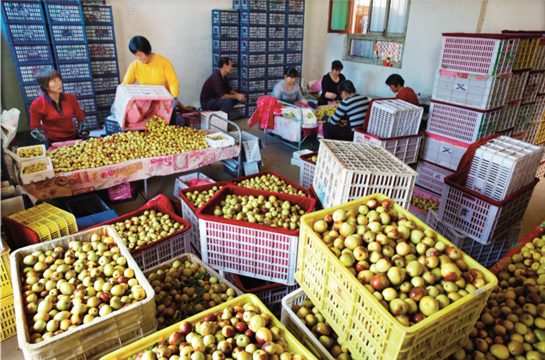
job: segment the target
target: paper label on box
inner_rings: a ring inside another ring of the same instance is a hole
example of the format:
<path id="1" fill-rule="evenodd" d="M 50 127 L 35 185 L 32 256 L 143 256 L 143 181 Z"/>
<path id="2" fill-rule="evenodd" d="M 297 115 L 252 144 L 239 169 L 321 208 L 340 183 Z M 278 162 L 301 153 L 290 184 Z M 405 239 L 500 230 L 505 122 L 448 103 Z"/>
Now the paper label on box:
<path id="1" fill-rule="evenodd" d="M 244 168 L 244 172 L 246 176 L 251 175 L 258 173 L 259 173 L 259 168 L 257 160 L 256 162 L 244 162 L 243 165 Z"/>

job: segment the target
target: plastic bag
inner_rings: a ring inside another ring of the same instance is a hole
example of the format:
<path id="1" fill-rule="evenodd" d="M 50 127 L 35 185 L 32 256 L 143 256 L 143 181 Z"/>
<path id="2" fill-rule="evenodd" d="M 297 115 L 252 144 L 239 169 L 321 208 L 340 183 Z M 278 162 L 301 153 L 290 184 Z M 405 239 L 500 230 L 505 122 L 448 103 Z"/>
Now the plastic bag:
<path id="1" fill-rule="evenodd" d="M 14 108 L 10 110 L 3 110 L 0 120 L 1 130 L 1 134 L 2 146 L 6 149 L 15 137 L 17 132 L 20 111 L 18 109 Z"/>

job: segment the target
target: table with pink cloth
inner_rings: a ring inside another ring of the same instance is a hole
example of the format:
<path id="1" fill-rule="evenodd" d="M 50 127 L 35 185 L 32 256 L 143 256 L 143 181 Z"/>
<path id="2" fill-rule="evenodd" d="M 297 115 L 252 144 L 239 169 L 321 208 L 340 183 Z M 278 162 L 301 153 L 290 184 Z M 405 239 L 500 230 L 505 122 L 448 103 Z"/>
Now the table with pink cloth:
<path id="1" fill-rule="evenodd" d="M 57 173 L 55 178 L 23 186 L 25 190 L 40 200 L 69 196 L 109 188 L 123 183 L 146 179 L 156 176 L 164 176 L 189 171 L 220 161 L 237 157 L 240 152 L 240 147 L 236 145 L 223 148 L 198 150 L 172 155 L 127 161 L 117 164 L 63 173 Z"/>

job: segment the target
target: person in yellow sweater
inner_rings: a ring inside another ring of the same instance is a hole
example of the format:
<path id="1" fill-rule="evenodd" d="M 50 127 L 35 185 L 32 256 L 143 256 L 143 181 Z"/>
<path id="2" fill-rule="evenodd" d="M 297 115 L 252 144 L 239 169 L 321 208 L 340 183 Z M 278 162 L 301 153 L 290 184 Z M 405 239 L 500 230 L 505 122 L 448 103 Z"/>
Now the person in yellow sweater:
<path id="1" fill-rule="evenodd" d="M 170 61 L 161 55 L 153 53 L 150 42 L 143 36 L 135 36 L 130 40 L 129 49 L 136 59 L 129 66 L 122 83 L 125 84 L 133 84 L 136 82 L 141 85 L 161 85 L 166 87 L 174 98 L 173 107 L 179 107 L 182 111 L 187 112 L 196 111 L 195 107 L 186 107 L 178 101 L 179 91 L 179 82 L 173 67 Z M 173 119 L 177 118 L 175 110 L 173 113 Z"/>

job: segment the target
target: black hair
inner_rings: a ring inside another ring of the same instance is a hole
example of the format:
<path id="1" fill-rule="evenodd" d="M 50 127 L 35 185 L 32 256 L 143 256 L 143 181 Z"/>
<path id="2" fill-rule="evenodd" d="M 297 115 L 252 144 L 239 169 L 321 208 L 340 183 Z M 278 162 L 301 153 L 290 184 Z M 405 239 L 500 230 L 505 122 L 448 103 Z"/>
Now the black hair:
<path id="1" fill-rule="evenodd" d="M 285 76 L 295 78 L 299 76 L 299 74 L 296 68 L 294 67 L 287 67 L 289 68 L 285 68 Z"/>
<path id="2" fill-rule="evenodd" d="M 385 83 L 390 86 L 391 85 L 395 87 L 399 86 L 397 85 L 404 86 L 404 80 L 400 75 L 396 74 L 392 74 L 387 78 Z"/>
<path id="3" fill-rule="evenodd" d="M 134 54 L 138 51 L 140 51 L 147 55 L 149 55 L 150 54 L 152 50 L 151 46 L 149 42 L 145 37 L 141 36 L 134 36 L 130 41 L 129 46 L 129 50 L 130 50 L 132 54 Z"/>
<path id="4" fill-rule="evenodd" d="M 233 61 L 228 57 L 221 57 L 219 61 L 218 60 L 218 65 L 219 69 L 223 68 L 224 65 L 228 65 L 227 66 Z"/>
<path id="5" fill-rule="evenodd" d="M 49 85 L 49 83 L 52 79 L 59 78 L 62 80 L 62 76 L 61 75 L 58 71 L 53 68 L 42 68 L 35 74 L 36 80 L 40 86 L 41 90 L 45 93 L 47 92 L 47 88 Z"/>
<path id="6" fill-rule="evenodd" d="M 350 80 L 346 80 L 341 82 L 338 84 L 338 91 L 340 94 L 343 90 L 344 91 L 350 94 L 356 92 L 356 90 L 353 84 Z"/>
<path id="7" fill-rule="evenodd" d="M 335 70 L 342 70 L 343 68 L 343 64 L 338 60 L 336 60 L 332 62 L 332 69 Z"/>

